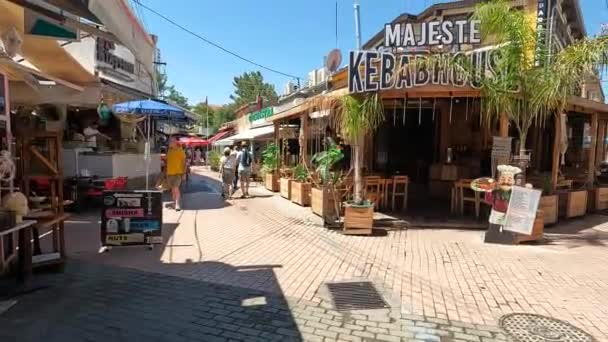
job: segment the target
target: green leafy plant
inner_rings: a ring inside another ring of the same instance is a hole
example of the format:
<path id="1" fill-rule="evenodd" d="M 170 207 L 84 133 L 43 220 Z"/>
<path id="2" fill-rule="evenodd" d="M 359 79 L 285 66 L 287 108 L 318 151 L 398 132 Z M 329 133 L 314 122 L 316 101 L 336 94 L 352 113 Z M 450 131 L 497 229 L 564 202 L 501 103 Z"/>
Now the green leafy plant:
<path id="1" fill-rule="evenodd" d="M 211 170 L 215 171 L 219 171 L 219 170 L 221 155 L 218 151 L 209 151 L 208 158 L 208 160 Z"/>
<path id="2" fill-rule="evenodd" d="M 293 178 L 297 181 L 301 183 L 304 183 L 308 181 L 309 177 L 309 173 L 306 167 L 302 164 L 298 164 L 293 170 Z"/>
<path id="3" fill-rule="evenodd" d="M 316 172 L 319 174 L 322 184 L 335 184 L 338 173 L 331 171 L 335 164 L 341 161 L 344 157 L 343 151 L 334 143 L 330 143 L 329 147 L 326 151 L 322 151 L 317 153 L 312 157 L 311 161 L 316 167 Z"/>
<path id="4" fill-rule="evenodd" d="M 333 117 L 334 125 L 341 133 L 344 138 L 353 145 L 354 155 L 354 203 L 360 205 L 369 205 L 364 199 L 363 179 L 362 174 L 364 144 L 366 135 L 371 132 L 375 131 L 384 121 L 384 111 L 382 101 L 376 93 L 359 96 L 347 95 L 341 98 L 337 109 Z"/>
<path id="5" fill-rule="evenodd" d="M 274 143 L 269 143 L 262 153 L 262 163 L 264 172 L 272 172 L 278 170 L 279 158 L 279 151 L 278 146 Z"/>
<path id="6" fill-rule="evenodd" d="M 542 186 L 543 195 L 552 195 L 553 193 L 553 188 L 551 176 L 550 174 L 547 174 L 543 176 L 542 181 L 543 181 Z"/>

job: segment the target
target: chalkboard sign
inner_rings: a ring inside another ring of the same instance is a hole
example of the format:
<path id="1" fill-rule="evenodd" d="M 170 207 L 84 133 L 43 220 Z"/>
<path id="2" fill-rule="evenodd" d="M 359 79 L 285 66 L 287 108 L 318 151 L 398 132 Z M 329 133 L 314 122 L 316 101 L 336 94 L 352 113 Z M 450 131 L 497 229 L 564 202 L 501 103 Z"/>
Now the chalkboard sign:
<path id="1" fill-rule="evenodd" d="M 160 244 L 163 242 L 162 233 L 162 193 L 159 191 L 104 191 L 101 225 L 101 245 L 108 246 L 145 245 Z"/>
<path id="2" fill-rule="evenodd" d="M 532 233 L 541 195 L 541 191 L 518 186 L 513 186 L 511 195 L 505 218 L 504 230 L 510 231 L 531 236 Z"/>

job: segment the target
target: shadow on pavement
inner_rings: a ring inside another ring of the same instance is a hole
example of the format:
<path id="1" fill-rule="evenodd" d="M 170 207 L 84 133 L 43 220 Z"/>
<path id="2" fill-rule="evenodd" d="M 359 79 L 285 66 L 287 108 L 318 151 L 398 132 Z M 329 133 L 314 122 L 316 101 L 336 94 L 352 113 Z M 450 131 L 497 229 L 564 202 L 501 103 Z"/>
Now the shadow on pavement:
<path id="1" fill-rule="evenodd" d="M 303 341 L 285 298 L 254 290 L 214 284 L 131 269 L 75 261 L 68 264 L 64 274 L 38 275 L 35 280 L 51 284 L 50 288 L 21 297 L 16 305 L 0 317 L 0 341 L 138 341 L 142 340 L 163 341 L 223 341 L 227 340 L 248 341 Z M 274 277 L 273 265 L 237 267 L 215 262 L 205 262 L 196 266 L 210 271 L 262 279 Z"/>

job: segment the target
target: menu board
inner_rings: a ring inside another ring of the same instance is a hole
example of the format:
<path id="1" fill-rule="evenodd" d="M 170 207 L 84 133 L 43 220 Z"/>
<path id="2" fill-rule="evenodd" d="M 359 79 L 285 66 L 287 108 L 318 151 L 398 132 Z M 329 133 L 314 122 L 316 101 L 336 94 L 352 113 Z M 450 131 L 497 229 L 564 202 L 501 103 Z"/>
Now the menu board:
<path id="1" fill-rule="evenodd" d="M 160 244 L 163 242 L 162 233 L 162 193 L 159 191 L 104 191 L 101 224 L 101 244 L 105 246 L 143 245 Z"/>
<path id="2" fill-rule="evenodd" d="M 493 137 L 492 153 L 492 157 L 510 157 L 511 153 L 511 146 L 512 138 L 510 137 L 495 137 L 497 136 Z"/>
<path id="3" fill-rule="evenodd" d="M 528 235 L 532 234 L 534 224 L 541 195 L 541 191 L 518 186 L 514 186 L 512 189 L 511 195 L 505 218 L 504 230 L 510 231 L 522 234 Z"/>

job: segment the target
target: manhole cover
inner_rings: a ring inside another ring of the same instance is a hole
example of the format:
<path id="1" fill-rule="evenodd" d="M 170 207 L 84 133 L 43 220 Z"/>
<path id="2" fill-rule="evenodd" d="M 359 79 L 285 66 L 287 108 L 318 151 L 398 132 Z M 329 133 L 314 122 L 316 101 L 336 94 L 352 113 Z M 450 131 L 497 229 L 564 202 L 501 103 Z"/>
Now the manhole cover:
<path id="1" fill-rule="evenodd" d="M 371 282 L 344 282 L 340 283 L 326 283 L 337 311 L 364 310 L 380 309 L 389 308 L 389 306 L 380 295 Z"/>
<path id="2" fill-rule="evenodd" d="M 552 318 L 534 314 L 522 313 L 512 313 L 501 317 L 498 325 L 517 342 L 577 342 L 581 341 L 588 342 L 596 341 L 592 336 L 578 328 L 566 322 Z"/>

